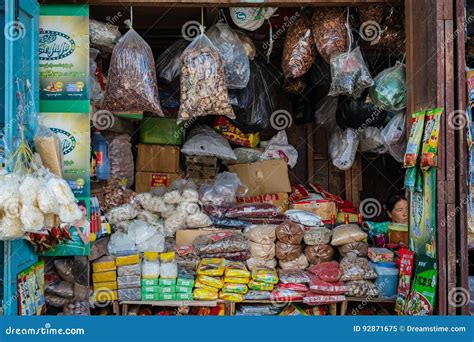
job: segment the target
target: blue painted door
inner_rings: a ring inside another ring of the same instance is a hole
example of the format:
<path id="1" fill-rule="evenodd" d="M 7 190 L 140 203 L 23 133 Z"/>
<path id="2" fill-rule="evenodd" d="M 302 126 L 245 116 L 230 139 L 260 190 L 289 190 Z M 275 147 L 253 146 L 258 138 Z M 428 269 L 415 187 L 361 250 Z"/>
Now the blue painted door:
<path id="1" fill-rule="evenodd" d="M 6 147 L 11 148 L 14 139 L 18 131 L 18 124 L 16 112 L 18 101 L 16 94 L 16 80 L 30 81 L 33 92 L 33 99 L 27 98 L 27 103 L 33 113 L 37 110 L 39 81 L 38 50 L 39 24 L 39 5 L 36 0 L 0 0 L 0 23 L 3 28 L 4 39 L 0 39 L 0 77 L 6 86 L 0 92 L 0 105 L 2 109 L 0 122 L 6 129 Z M 18 315 L 17 294 L 17 274 L 37 262 L 37 257 L 29 245 L 23 240 L 19 240 L 3 243 L 3 309 L 5 315 Z M 25 121 L 33 122 L 31 114 Z"/>

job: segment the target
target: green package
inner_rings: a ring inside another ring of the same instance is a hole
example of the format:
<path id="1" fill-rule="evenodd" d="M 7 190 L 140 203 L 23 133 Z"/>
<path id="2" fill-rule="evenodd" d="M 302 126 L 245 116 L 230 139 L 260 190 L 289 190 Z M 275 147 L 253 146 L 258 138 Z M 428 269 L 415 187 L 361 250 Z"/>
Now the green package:
<path id="1" fill-rule="evenodd" d="M 414 282 L 409 296 L 405 314 L 410 315 L 431 315 L 434 311 L 436 296 L 438 273 L 437 260 L 432 258 L 422 255 L 417 258 Z"/>
<path id="2" fill-rule="evenodd" d="M 443 112 L 443 108 L 437 108 L 427 112 L 425 122 L 425 127 L 422 148 L 422 152 L 420 164 L 423 170 L 427 170 L 431 167 L 437 167 L 437 158 L 438 148 L 440 129 L 440 124 L 441 116 Z"/>
<path id="3" fill-rule="evenodd" d="M 407 168 L 413 167 L 416 165 L 423 135 L 423 131 L 426 111 L 420 111 L 412 114 L 411 129 L 404 158 L 404 167 Z"/>
<path id="4" fill-rule="evenodd" d="M 157 286 L 159 284 L 158 279 L 158 278 L 154 279 L 141 279 L 141 286 Z"/>
<path id="5" fill-rule="evenodd" d="M 169 293 L 176 293 L 176 286 L 174 285 L 170 286 L 158 286 L 157 288 L 158 293 L 162 294 Z"/>
<path id="6" fill-rule="evenodd" d="M 176 300 L 193 300 L 193 294 L 191 293 L 177 293 L 176 296 Z"/>
<path id="7" fill-rule="evenodd" d="M 176 300 L 176 294 L 174 293 L 162 293 L 158 295 L 158 300 Z"/>
<path id="8" fill-rule="evenodd" d="M 184 132 L 185 130 L 183 125 L 178 124 L 176 119 L 166 118 L 153 118 L 147 117 L 142 121 L 140 128 L 140 142 L 146 144 L 175 145 L 181 145 L 183 141 Z"/>
<path id="9" fill-rule="evenodd" d="M 193 287 L 194 285 L 194 277 L 191 276 L 188 278 L 179 277 L 176 282 L 176 285 L 180 286 Z"/>
<path id="10" fill-rule="evenodd" d="M 186 286 L 176 286 L 176 293 L 192 293 L 193 287 L 191 286 L 192 287 Z"/>
<path id="11" fill-rule="evenodd" d="M 143 300 L 159 300 L 159 294 L 157 293 L 143 293 L 142 291 L 141 298 Z"/>
<path id="12" fill-rule="evenodd" d="M 176 279 L 166 279 L 160 278 L 158 284 L 161 286 L 172 286 L 176 285 Z"/>
<path id="13" fill-rule="evenodd" d="M 141 287 L 142 293 L 159 293 L 159 286 L 143 286 Z"/>

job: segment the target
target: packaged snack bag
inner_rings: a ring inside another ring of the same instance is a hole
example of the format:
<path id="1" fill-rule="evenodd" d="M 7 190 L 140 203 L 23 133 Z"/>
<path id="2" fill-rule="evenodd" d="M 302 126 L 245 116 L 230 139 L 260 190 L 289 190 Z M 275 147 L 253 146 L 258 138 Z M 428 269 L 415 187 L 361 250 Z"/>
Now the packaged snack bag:
<path id="1" fill-rule="evenodd" d="M 274 270 L 263 268 L 256 267 L 252 272 L 252 279 L 259 282 L 263 282 L 267 283 L 274 284 L 278 283 L 278 276 L 275 270 Z"/>
<path id="2" fill-rule="evenodd" d="M 420 147 L 421 140 L 423 135 L 423 130 L 426 111 L 420 111 L 412 114 L 412 124 L 407 146 L 404 158 L 404 168 L 414 167 L 416 164 Z"/>
<path id="3" fill-rule="evenodd" d="M 421 162 L 420 162 L 422 170 L 427 170 L 431 167 L 436 167 L 437 163 L 437 155 L 439 139 L 440 127 L 440 121 L 443 110 L 442 108 L 436 108 L 438 109 L 431 110 L 427 112 L 425 122 L 425 129 L 423 138 L 422 151 Z"/>

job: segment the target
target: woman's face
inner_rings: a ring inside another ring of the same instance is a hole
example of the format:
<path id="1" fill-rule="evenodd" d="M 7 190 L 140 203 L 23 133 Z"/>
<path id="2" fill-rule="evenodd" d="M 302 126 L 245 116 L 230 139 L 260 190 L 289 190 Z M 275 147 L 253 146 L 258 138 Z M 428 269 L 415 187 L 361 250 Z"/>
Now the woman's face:
<path id="1" fill-rule="evenodd" d="M 408 203 L 406 200 L 402 199 L 397 202 L 392 210 L 388 212 L 390 218 L 391 218 L 392 222 L 397 223 L 408 224 Z"/>

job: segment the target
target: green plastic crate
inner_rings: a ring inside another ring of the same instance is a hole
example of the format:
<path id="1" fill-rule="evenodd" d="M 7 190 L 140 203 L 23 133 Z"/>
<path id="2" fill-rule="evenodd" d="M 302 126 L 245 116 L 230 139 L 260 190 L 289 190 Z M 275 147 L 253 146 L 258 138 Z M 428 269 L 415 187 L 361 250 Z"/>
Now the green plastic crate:
<path id="1" fill-rule="evenodd" d="M 146 117 L 142 122 L 140 128 L 140 142 L 146 144 L 175 145 L 181 145 L 183 142 L 185 128 L 183 124 L 178 124 L 176 119 L 168 118 L 162 118 Z"/>

